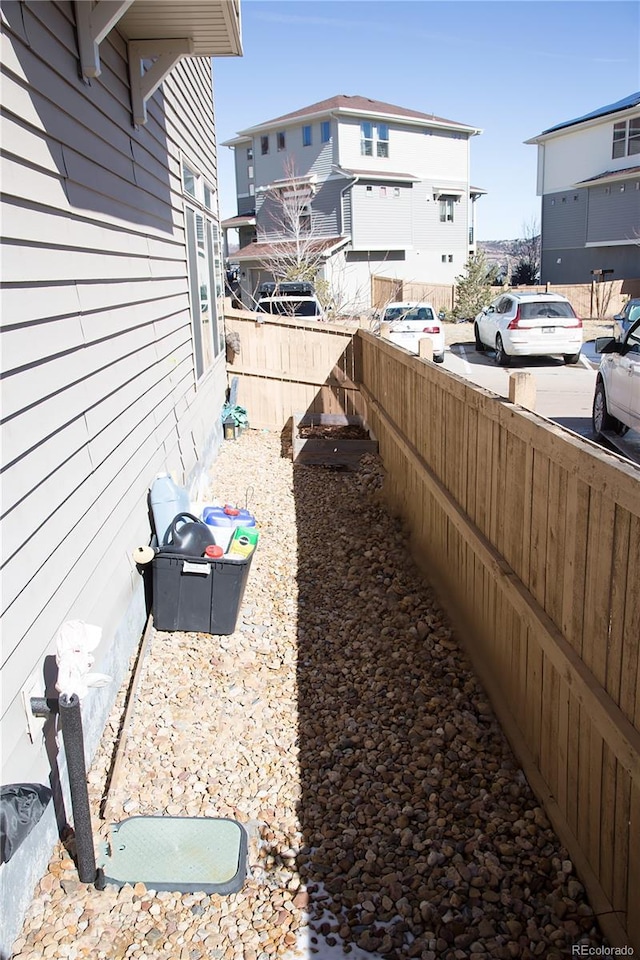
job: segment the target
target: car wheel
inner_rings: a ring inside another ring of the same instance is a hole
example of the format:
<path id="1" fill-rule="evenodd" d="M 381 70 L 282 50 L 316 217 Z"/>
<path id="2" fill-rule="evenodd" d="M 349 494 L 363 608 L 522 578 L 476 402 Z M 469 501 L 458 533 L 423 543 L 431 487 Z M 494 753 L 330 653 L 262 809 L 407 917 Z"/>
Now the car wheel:
<path id="1" fill-rule="evenodd" d="M 476 352 L 484 352 L 486 348 L 484 343 L 480 340 L 479 329 L 477 322 L 474 325 L 475 347 Z"/>
<path id="2" fill-rule="evenodd" d="M 573 365 L 578 363 L 580 358 L 581 353 L 577 353 L 568 355 L 566 353 L 563 357 L 565 365 Z"/>
<path id="3" fill-rule="evenodd" d="M 500 334 L 497 334 L 495 347 L 496 353 L 495 357 L 497 365 L 504 366 L 509 366 L 510 362 L 510 358 L 508 354 L 506 354 Z"/>
<path id="4" fill-rule="evenodd" d="M 434 355 L 434 359 L 433 357 L 435 363 L 443 363 L 444 361 L 444 353 L 436 355 Z"/>
<path id="5" fill-rule="evenodd" d="M 594 433 L 598 435 L 605 431 L 613 431 L 622 436 L 627 432 L 628 427 L 609 413 L 607 406 L 605 390 L 602 380 L 598 378 L 595 391 L 592 412 L 592 425 Z"/>

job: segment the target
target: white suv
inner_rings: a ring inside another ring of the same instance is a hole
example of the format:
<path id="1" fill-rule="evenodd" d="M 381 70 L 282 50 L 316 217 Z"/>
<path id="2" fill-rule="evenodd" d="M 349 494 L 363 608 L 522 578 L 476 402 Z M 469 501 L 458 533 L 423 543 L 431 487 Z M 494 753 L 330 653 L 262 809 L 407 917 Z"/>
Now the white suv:
<path id="1" fill-rule="evenodd" d="M 640 431 L 640 318 L 631 325 L 620 341 L 608 338 L 597 338 L 596 343 L 596 351 L 602 355 L 596 383 L 593 405 L 592 421 L 594 433 L 598 435 L 604 431 L 611 430 L 622 436 L 629 429 Z"/>
<path id="2" fill-rule="evenodd" d="M 474 330 L 476 350 L 483 351 L 487 348 L 495 349 L 496 363 L 508 367 L 512 357 L 562 355 L 566 364 L 574 364 L 578 362 L 583 341 L 582 321 L 576 314 L 568 299 L 558 294 L 513 291 L 501 294 L 475 317 Z"/>
<path id="3" fill-rule="evenodd" d="M 318 320 L 324 320 L 325 316 L 320 303 L 316 296 L 313 284 L 305 281 L 284 281 L 279 283 L 273 282 L 264 282 L 259 289 L 256 311 L 260 314 L 267 314 L 271 316 Z"/>

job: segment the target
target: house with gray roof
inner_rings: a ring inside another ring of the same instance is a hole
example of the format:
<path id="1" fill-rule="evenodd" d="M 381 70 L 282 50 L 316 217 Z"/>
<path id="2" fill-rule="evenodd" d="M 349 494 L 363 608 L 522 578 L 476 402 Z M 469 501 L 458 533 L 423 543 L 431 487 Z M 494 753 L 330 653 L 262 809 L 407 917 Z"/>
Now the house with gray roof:
<path id="1" fill-rule="evenodd" d="M 577 118 L 556 124 L 526 142 L 538 146 L 538 167 L 537 190 L 542 199 L 541 224 L 542 245 L 541 280 L 553 283 L 583 283 L 595 279 L 634 279 L 640 277 L 640 91 Z"/>
<path id="2" fill-rule="evenodd" d="M 223 222 L 223 230 L 237 229 L 241 248 L 232 258 L 239 263 L 244 303 L 249 306 L 260 282 L 270 278 L 269 267 L 285 235 L 273 211 L 283 190 L 305 191 L 304 217 L 321 263 L 321 275 L 342 289 L 342 302 L 360 310 L 370 305 L 371 275 L 451 284 L 474 249 L 474 201 L 485 192 L 469 186 L 470 140 L 481 132 L 479 128 L 427 113 L 359 96 L 338 95 L 245 129 L 225 144 L 235 151 L 237 215 Z"/>

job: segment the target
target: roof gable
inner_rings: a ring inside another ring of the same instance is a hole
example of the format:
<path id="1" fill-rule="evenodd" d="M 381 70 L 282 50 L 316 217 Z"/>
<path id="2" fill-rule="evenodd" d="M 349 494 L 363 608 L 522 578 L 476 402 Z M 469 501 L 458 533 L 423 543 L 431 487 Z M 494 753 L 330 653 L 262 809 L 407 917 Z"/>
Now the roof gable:
<path id="1" fill-rule="evenodd" d="M 261 123 L 242 131 L 243 134 L 262 128 L 269 128 L 303 118 L 316 118 L 336 113 L 358 113 L 364 116 L 374 116 L 403 118 L 409 121 L 466 129 L 474 133 L 479 131 L 468 125 L 437 116 L 357 95 L 345 95 L 341 94 L 321 101 Z"/>

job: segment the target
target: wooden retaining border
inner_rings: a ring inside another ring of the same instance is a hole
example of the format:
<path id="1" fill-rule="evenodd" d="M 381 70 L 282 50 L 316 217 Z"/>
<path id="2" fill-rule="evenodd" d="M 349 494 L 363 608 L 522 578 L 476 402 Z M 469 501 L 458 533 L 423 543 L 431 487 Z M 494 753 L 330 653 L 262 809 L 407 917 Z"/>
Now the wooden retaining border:
<path id="1" fill-rule="evenodd" d="M 413 554 L 445 604 L 528 779 L 580 874 L 603 932 L 613 946 L 640 945 L 640 470 L 556 425 L 364 331 L 284 318 L 257 324 L 254 314 L 234 311 L 226 315 L 227 328 L 240 334 L 241 353 L 228 368 L 229 376 L 239 376 L 239 402 L 248 409 L 252 426 L 280 429 L 297 413 L 359 414 L 372 427 L 386 471 L 385 492 L 390 508 L 411 524 Z"/>

